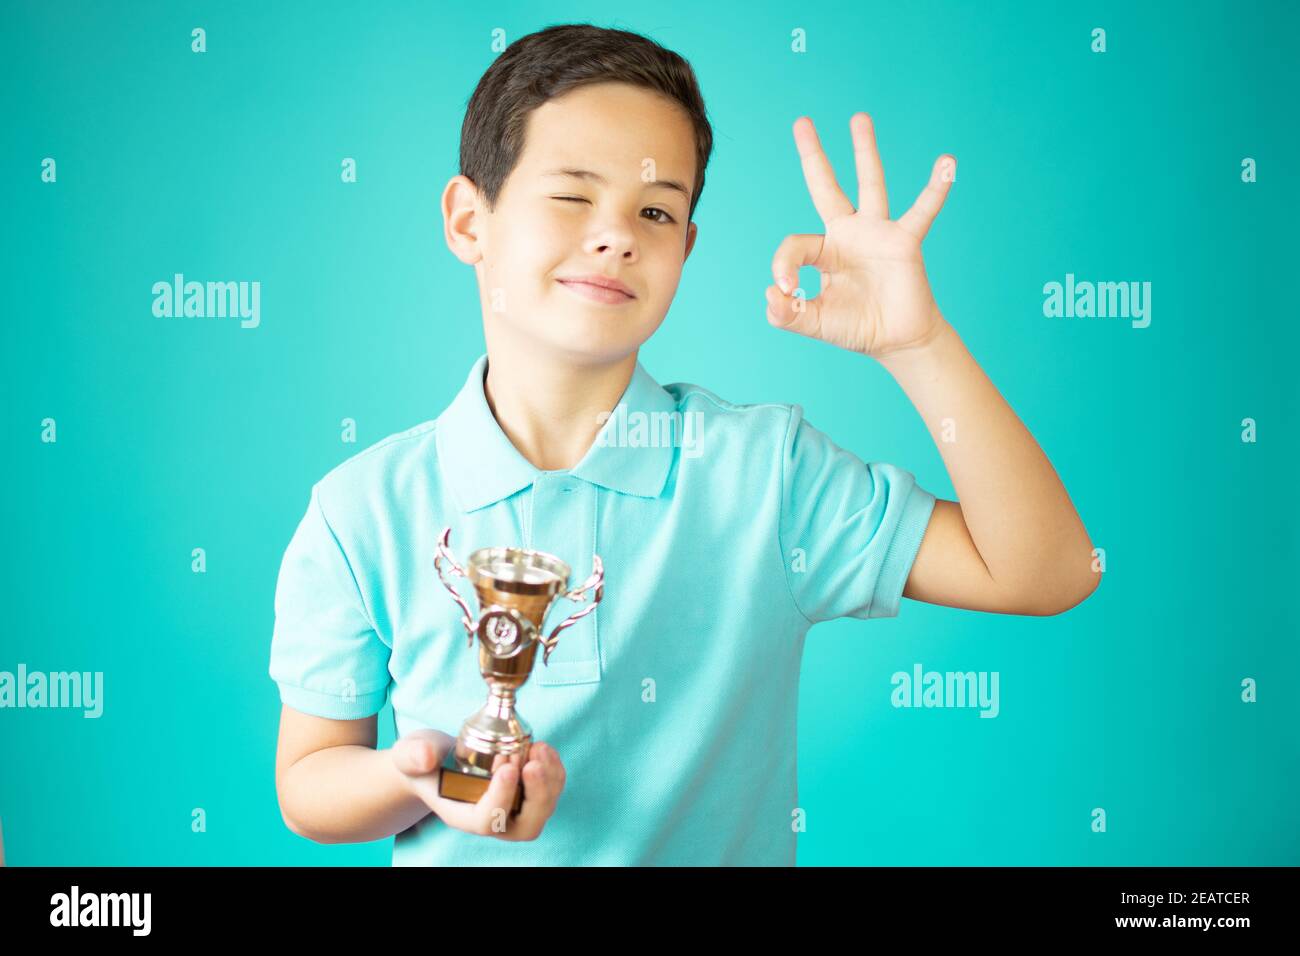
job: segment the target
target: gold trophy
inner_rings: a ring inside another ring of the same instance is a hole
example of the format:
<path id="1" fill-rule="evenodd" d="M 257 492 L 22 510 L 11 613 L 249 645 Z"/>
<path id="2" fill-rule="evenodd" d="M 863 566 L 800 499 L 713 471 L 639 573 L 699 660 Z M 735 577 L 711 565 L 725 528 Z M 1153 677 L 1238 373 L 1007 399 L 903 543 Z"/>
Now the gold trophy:
<path id="1" fill-rule="evenodd" d="M 463 569 L 449 550 L 450 526 L 440 536 L 433 565 L 440 579 L 463 612 L 462 620 L 470 646 L 479 637 L 479 669 L 489 688 L 485 705 L 463 723 L 454 746 L 439 768 L 439 795 L 459 801 L 477 802 L 487 790 L 494 770 L 513 762 L 520 775 L 510 815 L 518 814 L 524 798 L 522 771 L 532 740 L 532 729 L 515 710 L 517 690 L 530 678 L 538 644 L 544 646 L 543 661 L 546 665 L 560 632 L 595 610 L 603 596 L 603 565 L 598 555 L 593 555 L 591 576 L 578 588 L 567 591 L 571 568 L 555 556 L 539 551 L 509 547 L 480 548 L 471 554 Z M 558 596 L 578 603 L 594 588 L 590 603 L 558 624 L 547 637 L 543 637 L 545 617 Z M 480 613 L 475 616 L 445 573 L 441 562 L 446 561 L 451 575 L 466 578 L 476 591 Z"/>

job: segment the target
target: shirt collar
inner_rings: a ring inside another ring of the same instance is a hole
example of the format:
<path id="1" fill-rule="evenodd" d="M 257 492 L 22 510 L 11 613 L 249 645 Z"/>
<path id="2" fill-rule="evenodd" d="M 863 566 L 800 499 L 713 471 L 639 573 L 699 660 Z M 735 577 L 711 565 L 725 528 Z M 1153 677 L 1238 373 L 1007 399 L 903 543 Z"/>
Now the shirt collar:
<path id="1" fill-rule="evenodd" d="M 542 472 L 521 455 L 501 429 L 487 403 L 483 385 L 489 357 L 485 353 L 476 360 L 460 392 L 437 420 L 435 438 L 440 469 L 463 512 L 470 512 L 505 499 L 531 484 Z M 629 447 L 617 438 L 622 413 L 672 413 L 677 407 L 674 397 L 655 381 L 638 361 L 629 383 L 618 404 L 625 407 L 603 424 L 589 451 L 567 474 L 620 493 L 656 498 L 663 489 L 676 452 L 675 444 L 663 443 Z"/>

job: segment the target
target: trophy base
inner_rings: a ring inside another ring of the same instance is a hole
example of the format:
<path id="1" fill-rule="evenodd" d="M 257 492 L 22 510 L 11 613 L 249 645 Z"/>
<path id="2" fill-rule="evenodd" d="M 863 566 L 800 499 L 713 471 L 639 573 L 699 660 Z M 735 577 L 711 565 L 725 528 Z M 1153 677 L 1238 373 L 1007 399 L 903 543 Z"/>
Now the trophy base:
<path id="1" fill-rule="evenodd" d="M 490 787 L 491 774 L 483 769 L 469 766 L 458 759 L 454 747 L 447 754 L 439 770 L 439 796 L 463 802 L 477 803 Z M 516 816 L 520 811 L 524 797 L 524 786 L 521 778 L 517 783 L 514 801 L 509 810 L 509 816 Z"/>

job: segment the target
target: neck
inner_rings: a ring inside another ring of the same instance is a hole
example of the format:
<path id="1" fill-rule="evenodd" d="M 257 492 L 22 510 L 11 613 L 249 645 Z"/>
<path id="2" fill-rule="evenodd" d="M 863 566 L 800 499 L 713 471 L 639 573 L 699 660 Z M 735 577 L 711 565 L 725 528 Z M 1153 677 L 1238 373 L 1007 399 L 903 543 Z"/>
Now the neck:
<path id="1" fill-rule="evenodd" d="M 524 458 L 540 470 L 569 470 L 587 454 L 601 428 L 600 413 L 612 411 L 629 384 L 638 357 L 635 352 L 611 365 L 575 365 L 549 360 L 544 356 L 497 348 L 490 352 L 484 387 L 486 402 L 503 432 Z"/>

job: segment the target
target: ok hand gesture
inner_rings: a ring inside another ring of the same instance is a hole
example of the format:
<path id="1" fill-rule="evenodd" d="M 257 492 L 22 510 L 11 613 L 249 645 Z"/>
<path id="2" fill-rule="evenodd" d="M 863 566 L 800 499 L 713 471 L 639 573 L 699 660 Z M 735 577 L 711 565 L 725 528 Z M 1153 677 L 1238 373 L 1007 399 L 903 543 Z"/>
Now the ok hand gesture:
<path id="1" fill-rule="evenodd" d="M 809 192 L 825 227 L 825 235 L 796 234 L 785 237 L 771 262 L 775 284 L 766 288 L 768 320 L 772 325 L 877 358 L 926 343 L 945 322 L 932 295 L 921 254 L 921 244 L 944 202 L 955 175 L 956 161 L 950 154 L 941 155 L 932 168 L 930 180 L 911 208 L 896 221 L 890 221 L 883 173 L 870 116 L 859 111 L 850 120 L 859 190 L 857 210 L 840 188 L 810 118 L 796 119 L 793 130 Z M 821 271 L 821 292 L 810 300 L 794 294 L 800 266 L 810 265 Z"/>

